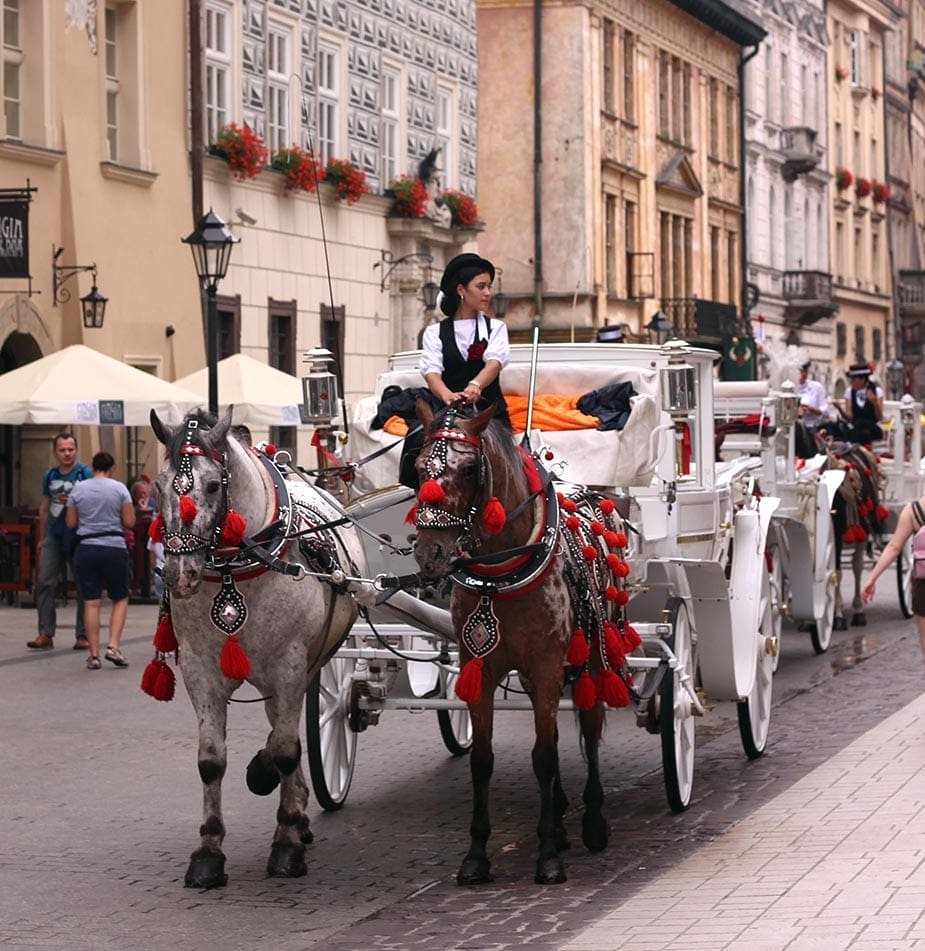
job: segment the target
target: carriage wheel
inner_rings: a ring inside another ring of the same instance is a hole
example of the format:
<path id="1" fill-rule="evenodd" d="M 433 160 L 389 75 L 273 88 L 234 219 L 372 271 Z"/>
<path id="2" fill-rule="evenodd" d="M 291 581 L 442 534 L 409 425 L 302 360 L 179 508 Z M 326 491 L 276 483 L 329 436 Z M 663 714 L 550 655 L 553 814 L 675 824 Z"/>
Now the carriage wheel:
<path id="1" fill-rule="evenodd" d="M 781 607 L 784 602 L 784 587 L 783 566 L 780 549 L 776 546 L 768 548 L 768 557 L 771 563 L 771 568 L 769 575 L 771 617 L 770 631 L 767 636 L 773 637 L 775 646 L 772 659 L 772 672 L 776 672 L 779 664 L 782 644 L 782 631 L 783 621 L 781 611 Z"/>
<path id="2" fill-rule="evenodd" d="M 836 595 L 836 589 L 838 582 L 836 571 L 834 540 L 830 540 L 827 546 L 827 559 L 824 602 L 821 613 L 808 627 L 814 652 L 818 654 L 824 653 L 830 645 L 833 627 Z"/>
<path id="3" fill-rule="evenodd" d="M 659 687 L 659 727 L 661 742 L 664 782 L 669 806 L 673 812 L 681 812 L 688 806 L 692 794 L 695 738 L 695 722 L 691 701 L 680 680 L 679 672 L 685 672 L 693 684 L 695 665 L 692 635 L 687 610 L 681 598 L 673 597 L 667 601 L 668 621 L 673 627 L 672 648 L 679 663 L 678 669 L 664 676 Z"/>
<path id="4" fill-rule="evenodd" d="M 904 618 L 908 619 L 913 616 L 912 605 L 913 554 L 912 549 L 912 535 L 902 548 L 899 556 L 896 560 L 897 572 L 897 579 L 900 610 Z"/>
<path id="5" fill-rule="evenodd" d="M 437 717 L 442 739 L 448 751 L 454 756 L 463 756 L 470 751 L 472 743 L 472 727 L 471 718 L 467 707 L 462 706 L 458 709 L 446 710 L 437 710 Z M 441 688 L 440 697 L 451 699 L 455 697 L 455 684 L 458 678 L 457 674 L 441 670 L 440 675 Z"/>
<path id="6" fill-rule="evenodd" d="M 335 656 L 315 676 L 309 686 L 306 698 L 307 752 L 312 786 L 319 805 L 326 811 L 337 811 L 344 805 L 352 780 L 356 757 L 357 735 L 351 728 L 349 714 L 354 660 L 341 659 Z"/>
<path id="7" fill-rule="evenodd" d="M 744 750 L 750 760 L 762 756 L 766 746 L 771 712 L 772 681 L 775 665 L 773 656 L 768 651 L 768 640 L 774 636 L 774 608 L 770 575 L 762 593 L 761 621 L 758 636 L 757 663 L 755 680 L 752 690 L 744 700 L 738 702 L 737 710 L 740 735 Z"/>

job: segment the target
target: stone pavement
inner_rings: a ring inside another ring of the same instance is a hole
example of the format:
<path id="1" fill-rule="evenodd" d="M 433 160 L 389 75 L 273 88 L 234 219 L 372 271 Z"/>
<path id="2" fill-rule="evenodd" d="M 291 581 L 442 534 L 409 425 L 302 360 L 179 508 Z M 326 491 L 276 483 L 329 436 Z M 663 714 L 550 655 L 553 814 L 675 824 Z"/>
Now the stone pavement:
<path id="1" fill-rule="evenodd" d="M 667 872 L 650 882 L 565 946 L 566 951 L 675 951 L 679 949 L 747 949 L 751 951 L 842 951 L 905 951 L 925 947 L 925 701 L 924 694 L 868 732 L 756 812 Z"/>

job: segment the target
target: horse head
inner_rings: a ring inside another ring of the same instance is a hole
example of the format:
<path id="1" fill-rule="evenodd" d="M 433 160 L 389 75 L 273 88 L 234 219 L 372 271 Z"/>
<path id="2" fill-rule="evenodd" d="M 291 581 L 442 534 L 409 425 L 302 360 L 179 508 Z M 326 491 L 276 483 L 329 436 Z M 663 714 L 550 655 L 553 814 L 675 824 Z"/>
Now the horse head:
<path id="1" fill-rule="evenodd" d="M 163 574 L 165 585 L 172 595 L 185 599 L 195 594 L 201 583 L 208 558 L 217 547 L 220 533 L 229 508 L 227 467 L 228 437 L 233 410 L 230 406 L 220 421 L 201 411 L 191 412 L 180 426 L 173 428 L 162 422 L 155 411 L 151 410 L 151 424 L 157 439 L 167 447 L 166 459 L 156 479 L 165 556 Z"/>

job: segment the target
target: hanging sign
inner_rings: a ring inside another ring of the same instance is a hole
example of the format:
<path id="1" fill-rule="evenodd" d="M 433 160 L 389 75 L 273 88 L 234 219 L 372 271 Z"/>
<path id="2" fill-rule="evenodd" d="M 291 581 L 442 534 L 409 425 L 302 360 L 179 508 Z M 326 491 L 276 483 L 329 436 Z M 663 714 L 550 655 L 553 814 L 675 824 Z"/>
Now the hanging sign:
<path id="1" fill-rule="evenodd" d="M 0 278 L 29 278 L 28 228 L 29 202 L 16 200 L 1 200 L 0 205 Z"/>

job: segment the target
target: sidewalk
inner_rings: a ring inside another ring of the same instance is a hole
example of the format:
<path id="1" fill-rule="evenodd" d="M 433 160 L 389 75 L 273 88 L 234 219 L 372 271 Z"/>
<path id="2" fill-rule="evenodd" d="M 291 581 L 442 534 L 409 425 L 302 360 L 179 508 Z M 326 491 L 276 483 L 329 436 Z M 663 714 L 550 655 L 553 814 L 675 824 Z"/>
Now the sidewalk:
<path id="1" fill-rule="evenodd" d="M 677 867 L 646 885 L 612 912 L 565 945 L 566 951 L 676 951 L 680 949 L 747 949 L 751 951 L 843 951 L 908 951 L 925 948 L 925 699 L 922 695 Z M 870 694 L 858 702 L 876 702 Z"/>

